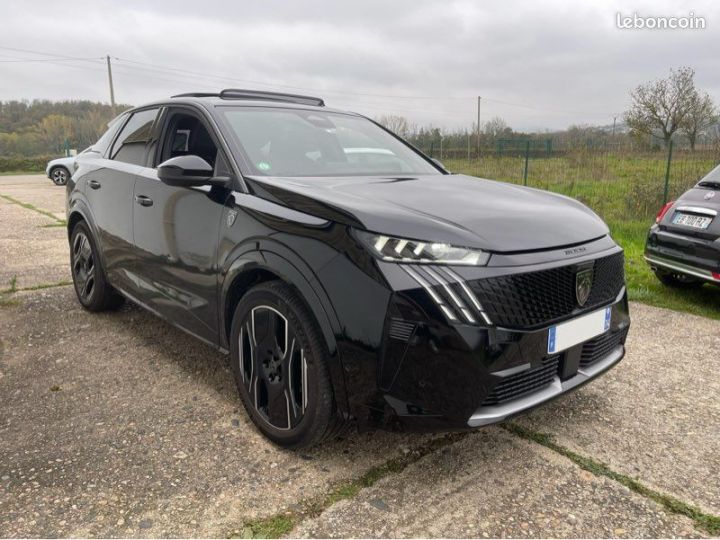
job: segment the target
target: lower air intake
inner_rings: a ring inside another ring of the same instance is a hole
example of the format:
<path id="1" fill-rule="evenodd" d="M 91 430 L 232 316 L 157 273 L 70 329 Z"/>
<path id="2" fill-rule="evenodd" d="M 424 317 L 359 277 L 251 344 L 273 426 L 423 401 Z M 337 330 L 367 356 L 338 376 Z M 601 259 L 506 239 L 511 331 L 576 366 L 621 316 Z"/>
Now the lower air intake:
<path id="1" fill-rule="evenodd" d="M 543 359 L 542 365 L 507 377 L 495 386 L 490 394 L 481 405 L 486 406 L 498 405 L 521 397 L 539 390 L 552 383 L 553 379 L 557 375 L 559 365 L 560 355 L 555 355 Z"/>
<path id="2" fill-rule="evenodd" d="M 580 367 L 585 367 L 605 357 L 618 347 L 624 342 L 628 329 L 627 328 L 616 332 L 609 332 L 587 342 L 583 345 L 580 362 Z"/>

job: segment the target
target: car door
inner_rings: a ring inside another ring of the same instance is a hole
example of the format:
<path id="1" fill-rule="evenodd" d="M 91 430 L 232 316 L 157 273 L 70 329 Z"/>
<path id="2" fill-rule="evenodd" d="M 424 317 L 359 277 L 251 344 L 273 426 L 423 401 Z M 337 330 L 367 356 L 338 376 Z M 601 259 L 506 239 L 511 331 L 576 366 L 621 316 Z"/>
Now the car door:
<path id="1" fill-rule="evenodd" d="M 134 208 L 133 195 L 135 179 L 146 159 L 146 146 L 158 115 L 159 108 L 151 108 L 133 112 L 129 115 L 112 145 L 97 162 L 97 168 L 86 175 L 85 193 L 91 208 L 98 233 L 97 240 L 103 253 L 105 269 L 111 284 L 131 294 L 135 294 L 135 281 L 133 277 L 133 241 L 132 218 Z"/>
<path id="2" fill-rule="evenodd" d="M 136 266 L 143 299 L 152 310 L 195 335 L 213 344 L 217 343 L 218 318 L 217 293 L 217 247 L 224 204 L 231 191 L 216 186 L 174 187 L 159 181 L 156 165 L 170 158 L 185 154 L 198 155 L 215 167 L 218 174 L 228 175 L 223 169 L 226 161 L 219 150 L 217 136 L 201 114 L 189 108 L 171 107 L 166 111 L 154 150 L 150 152 L 148 166 L 141 168 L 134 189 L 135 208 L 133 216 L 133 233 L 137 259 Z"/>

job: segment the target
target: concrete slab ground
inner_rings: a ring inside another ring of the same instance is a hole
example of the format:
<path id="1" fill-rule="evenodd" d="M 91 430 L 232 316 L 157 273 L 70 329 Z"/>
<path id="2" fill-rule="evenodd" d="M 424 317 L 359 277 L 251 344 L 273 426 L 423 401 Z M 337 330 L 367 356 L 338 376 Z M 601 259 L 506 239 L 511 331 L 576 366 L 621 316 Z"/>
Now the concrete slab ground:
<path id="1" fill-rule="evenodd" d="M 71 286 L 17 294 L 20 304 L 0 307 L 0 335 L 4 349 L 0 362 L 0 533 L 2 537 L 49 536 L 226 536 L 245 521 L 270 515 L 307 497 L 316 496 L 336 484 L 386 460 L 427 437 L 386 433 L 355 434 L 310 451 L 297 453 L 278 449 L 259 435 L 250 422 L 237 395 L 226 357 L 130 304 L 118 313 L 94 315 L 80 309 Z"/>
<path id="2" fill-rule="evenodd" d="M 57 220 L 30 209 L 21 206 L 2 197 L 6 193 L 5 186 L 0 185 L 0 250 L 0 290 L 8 289 L 14 280 L 16 288 L 31 287 L 59 281 L 67 281 L 71 279 L 69 269 L 69 251 L 65 227 L 60 225 Z M 26 202 L 25 198 L 16 200 L 13 196 L 13 200 Z M 16 194 L 20 198 L 24 194 Z"/>
<path id="3" fill-rule="evenodd" d="M 614 470 L 639 479 L 649 486 L 701 507 L 707 512 L 720 515 L 720 356 L 720 322 L 669 310 L 634 304 L 626 357 L 618 367 L 578 392 L 537 410 L 517 422 L 538 432 L 553 434 L 559 444 L 585 455 L 590 455 L 610 465 Z"/>
<path id="4" fill-rule="evenodd" d="M 605 478 L 599 478 L 580 469 L 570 461 L 545 448 L 512 435 L 499 428 L 490 428 L 473 434 L 452 446 L 427 456 L 396 476 L 386 478 L 357 497 L 338 503 L 319 517 L 302 523 L 291 535 L 305 537 L 451 537 L 459 538 L 490 537 L 559 537 L 563 538 L 696 536 L 700 534 L 687 518 L 669 515 L 654 503 Z"/>
<path id="5" fill-rule="evenodd" d="M 59 219 L 65 220 L 65 198 L 66 188 L 62 186 L 56 186 L 48 178 L 41 174 L 36 175 L 0 176 L 0 194 L 4 194 L 31 204 L 40 209 L 48 211 L 53 214 Z"/>

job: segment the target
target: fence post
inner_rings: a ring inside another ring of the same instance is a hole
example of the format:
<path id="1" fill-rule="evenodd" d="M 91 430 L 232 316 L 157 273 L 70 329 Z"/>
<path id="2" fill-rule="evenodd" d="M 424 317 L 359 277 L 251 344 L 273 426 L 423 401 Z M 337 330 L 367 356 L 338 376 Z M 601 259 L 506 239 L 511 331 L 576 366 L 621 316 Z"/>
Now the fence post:
<path id="1" fill-rule="evenodd" d="M 433 156 L 434 146 L 434 141 L 431 141 L 430 147 L 430 151 L 429 155 L 432 159 Z"/>
<path id="2" fill-rule="evenodd" d="M 529 153 L 530 147 L 530 139 L 526 140 L 525 154 L 524 169 L 523 182 L 525 186 L 527 186 L 528 170 Z"/>
<path id="3" fill-rule="evenodd" d="M 665 176 L 664 187 L 663 204 L 666 204 L 668 202 L 669 190 L 670 168 L 671 166 L 672 156 L 673 142 L 671 138 L 668 145 L 668 152 L 666 169 Z"/>

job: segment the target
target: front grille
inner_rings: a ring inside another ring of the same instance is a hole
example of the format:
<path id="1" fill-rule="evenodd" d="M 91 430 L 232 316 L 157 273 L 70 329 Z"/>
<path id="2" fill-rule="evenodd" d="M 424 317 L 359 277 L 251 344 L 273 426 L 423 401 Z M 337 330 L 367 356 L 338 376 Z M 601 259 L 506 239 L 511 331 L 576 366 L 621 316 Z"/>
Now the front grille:
<path id="1" fill-rule="evenodd" d="M 539 390 L 552 382 L 558 371 L 560 355 L 555 355 L 550 357 L 543 359 L 542 365 L 505 378 L 494 387 L 490 395 L 483 401 L 482 405 L 487 406 L 498 405 L 523 396 Z"/>
<path id="2" fill-rule="evenodd" d="M 580 367 L 585 367 L 605 357 L 623 343 L 629 329 L 626 328 L 620 331 L 606 333 L 585 343 L 582 348 L 580 363 Z"/>
<path id="3" fill-rule="evenodd" d="M 585 305 L 580 309 L 576 297 L 576 276 L 578 269 L 587 267 L 587 263 L 569 265 L 546 270 L 481 279 L 469 282 L 470 287 L 493 323 L 505 327 L 526 329 L 546 325 L 550 323 L 609 302 L 615 299 L 624 285 L 624 261 L 623 252 L 590 261 L 594 268 L 592 287 Z"/>

